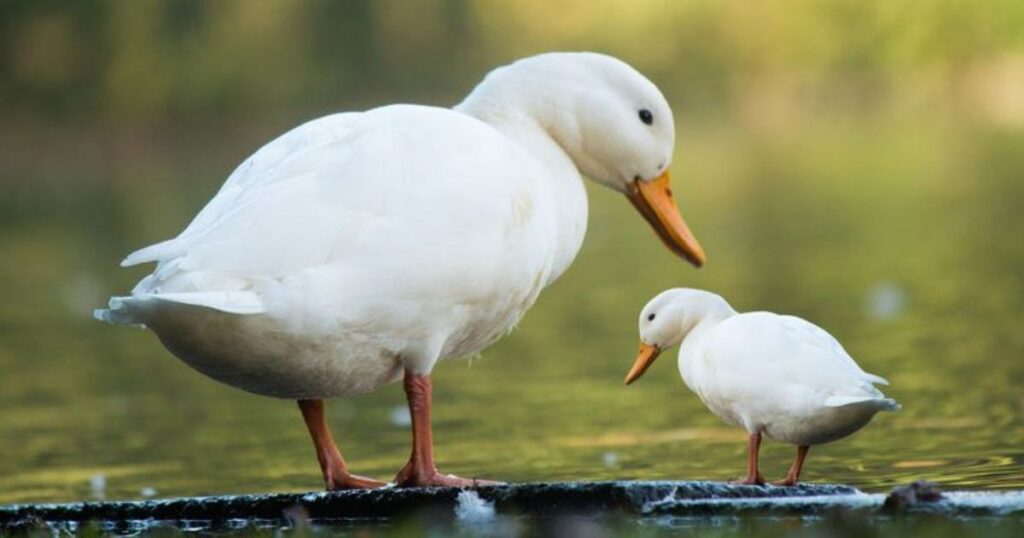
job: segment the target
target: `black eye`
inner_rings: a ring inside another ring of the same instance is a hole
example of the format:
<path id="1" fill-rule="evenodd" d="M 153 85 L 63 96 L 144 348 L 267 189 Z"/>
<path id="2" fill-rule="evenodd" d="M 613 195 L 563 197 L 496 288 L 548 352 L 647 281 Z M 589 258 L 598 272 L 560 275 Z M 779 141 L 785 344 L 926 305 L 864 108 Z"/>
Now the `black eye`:
<path id="1" fill-rule="evenodd" d="M 655 313 L 652 313 L 647 316 L 648 321 L 653 321 L 655 318 Z"/>
<path id="2" fill-rule="evenodd" d="M 651 112 L 647 109 L 641 109 L 639 112 L 639 117 L 642 122 L 648 125 L 652 125 L 653 121 L 653 116 Z"/>

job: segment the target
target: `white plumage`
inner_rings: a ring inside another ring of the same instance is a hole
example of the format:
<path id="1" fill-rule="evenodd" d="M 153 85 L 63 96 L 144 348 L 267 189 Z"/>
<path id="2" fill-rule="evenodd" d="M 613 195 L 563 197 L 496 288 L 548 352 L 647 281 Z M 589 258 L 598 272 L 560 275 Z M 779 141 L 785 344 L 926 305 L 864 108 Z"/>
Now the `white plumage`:
<path id="1" fill-rule="evenodd" d="M 626 381 L 631 382 L 640 376 L 663 349 L 679 344 L 678 366 L 682 379 L 710 410 L 727 423 L 742 427 L 751 435 L 763 434 L 780 441 L 805 446 L 827 443 L 849 435 L 866 425 L 878 411 L 900 409 L 895 401 L 884 396 L 874 385 L 888 385 L 885 379 L 862 370 L 839 343 L 824 330 L 801 318 L 767 312 L 736 313 L 719 295 L 692 289 L 671 289 L 657 296 L 643 308 L 639 321 L 643 349 Z"/>
<path id="2" fill-rule="evenodd" d="M 568 268 L 582 244 L 588 209 L 581 174 L 626 194 L 671 249 L 700 265 L 704 255 L 677 213 L 667 182 L 675 136 L 672 112 L 653 83 L 619 60 L 593 53 L 552 53 L 529 58 L 495 70 L 455 109 L 397 104 L 363 112 L 331 115 L 308 122 L 263 146 L 232 173 L 218 193 L 177 237 L 131 253 L 121 265 L 156 262 L 156 268 L 125 297 L 116 297 L 95 316 L 107 322 L 147 326 L 177 357 L 214 379 L 258 394 L 304 400 L 363 393 L 404 376 L 427 376 L 438 360 L 475 354 L 513 328 L 542 291 Z M 405 388 L 412 398 L 429 387 L 413 383 Z M 323 412 L 303 408 L 308 420 L 321 421 Z M 311 430 L 319 448 L 326 429 Z"/>
<path id="3" fill-rule="evenodd" d="M 564 268 L 555 265 L 557 250 L 579 248 L 586 216 L 585 197 L 562 201 L 562 214 L 556 213 L 543 167 L 481 120 L 447 110 L 406 105 L 385 107 L 360 114 L 339 114 L 311 121 L 270 143 L 240 165 L 213 199 L 178 237 L 128 255 L 123 265 L 157 261 L 157 269 L 136 286 L 130 297 L 115 298 L 101 317 L 112 321 L 144 324 L 156 332 L 167 347 L 192 366 L 214 378 L 259 394 L 290 398 L 316 398 L 366 392 L 401 375 L 397 358 L 419 371 L 428 372 L 438 358 L 475 353 L 512 328 L 549 280 Z M 560 244 L 550 230 L 567 220 L 579 230 L 569 244 Z M 470 155 L 445 155 L 445 151 L 472 146 Z"/>

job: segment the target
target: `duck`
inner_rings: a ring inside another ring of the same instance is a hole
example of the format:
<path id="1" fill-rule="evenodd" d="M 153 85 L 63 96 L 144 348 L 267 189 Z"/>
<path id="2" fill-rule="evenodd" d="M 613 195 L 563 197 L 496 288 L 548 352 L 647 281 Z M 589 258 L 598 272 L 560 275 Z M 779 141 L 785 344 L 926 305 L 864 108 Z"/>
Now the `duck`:
<path id="1" fill-rule="evenodd" d="M 120 265 L 156 264 L 128 295 L 115 296 L 93 316 L 108 323 L 148 328 L 169 352 L 199 372 L 222 383 L 257 395 L 298 401 L 327 489 L 376 488 L 386 483 L 351 473 L 326 423 L 325 399 L 368 393 L 401 379 L 410 412 L 412 438 L 410 459 L 390 483 L 402 487 L 450 486 L 467 488 L 491 482 L 440 473 L 435 464 L 431 426 L 432 372 L 439 360 L 474 356 L 512 330 L 537 298 L 570 267 L 584 240 L 588 211 L 584 178 L 623 194 L 671 252 L 699 268 L 707 256 L 679 212 L 668 175 L 675 143 L 673 111 L 657 86 L 630 65 L 612 56 L 589 52 L 552 52 L 525 58 L 493 70 L 454 108 L 403 103 L 324 116 L 299 125 L 258 149 L 229 175 L 219 190 L 177 236 L 130 253 Z"/>
<path id="2" fill-rule="evenodd" d="M 628 386 L 642 376 L 664 350 L 679 346 L 678 369 L 684 383 L 712 413 L 728 424 L 744 428 L 748 435 L 748 462 L 746 476 L 737 482 L 741 484 L 765 484 L 757 463 L 763 436 L 796 446 L 796 456 L 786 476 L 775 485 L 792 486 L 797 484 L 810 447 L 842 439 L 863 428 L 879 411 L 897 411 L 901 406 L 874 386 L 889 384 L 884 378 L 865 372 L 834 337 L 820 327 L 799 317 L 768 312 L 737 312 L 721 296 L 707 291 L 685 288 L 675 288 L 662 292 L 644 306 L 639 317 L 640 349 L 624 381 Z"/>

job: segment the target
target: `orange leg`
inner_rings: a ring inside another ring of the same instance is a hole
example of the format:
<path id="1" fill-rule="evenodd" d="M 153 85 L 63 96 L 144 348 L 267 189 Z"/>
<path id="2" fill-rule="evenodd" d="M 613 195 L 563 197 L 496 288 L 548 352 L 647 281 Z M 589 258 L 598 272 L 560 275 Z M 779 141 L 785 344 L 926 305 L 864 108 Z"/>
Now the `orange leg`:
<path id="1" fill-rule="evenodd" d="M 409 461 L 394 479 L 397 486 L 410 487 L 442 486 L 449 487 L 472 487 L 499 484 L 491 481 L 461 478 L 453 475 L 442 474 L 436 469 L 433 452 L 430 410 L 431 410 L 432 384 L 429 376 L 416 374 L 406 371 L 404 379 L 404 385 L 412 420 L 412 452 Z"/>
<path id="2" fill-rule="evenodd" d="M 809 449 L 809 445 L 801 445 L 797 447 L 797 452 L 796 457 L 792 465 L 784 479 L 773 483 L 774 484 L 780 486 L 792 486 L 798 483 L 800 474 Z"/>
<path id="3" fill-rule="evenodd" d="M 349 473 L 345 462 L 331 435 L 326 423 L 323 400 L 299 400 L 298 404 L 316 449 L 317 458 L 320 465 L 327 490 L 352 489 L 364 489 L 382 487 L 385 483 Z"/>
<path id="4" fill-rule="evenodd" d="M 761 485 L 765 483 L 763 478 L 759 471 L 758 459 L 762 436 L 760 431 L 749 435 L 748 450 L 748 468 L 746 477 L 734 482 L 735 484 L 757 485 Z"/>

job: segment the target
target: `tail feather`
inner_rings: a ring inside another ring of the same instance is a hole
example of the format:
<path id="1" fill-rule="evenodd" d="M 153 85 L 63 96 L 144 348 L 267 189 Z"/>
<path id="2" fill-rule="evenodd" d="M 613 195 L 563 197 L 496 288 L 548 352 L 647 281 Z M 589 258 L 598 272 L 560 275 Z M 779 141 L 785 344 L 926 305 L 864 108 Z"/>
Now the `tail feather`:
<path id="1" fill-rule="evenodd" d="M 878 384 L 888 386 L 889 382 L 886 379 L 876 375 L 865 372 L 863 372 L 862 378 L 874 384 Z"/>
<path id="2" fill-rule="evenodd" d="M 145 326 L 125 304 L 126 300 L 130 300 L 132 297 L 112 297 L 109 302 L 107 309 L 95 309 L 92 316 L 97 320 L 116 325 L 124 325 L 135 326 L 144 328 Z"/>
<path id="3" fill-rule="evenodd" d="M 258 314 L 266 311 L 260 296 L 252 291 L 233 290 L 228 291 L 182 292 L 149 294 L 143 297 L 149 299 L 204 307 L 234 314 Z"/>
<path id="4" fill-rule="evenodd" d="M 178 248 L 177 243 L 177 239 L 175 238 L 142 248 L 131 253 L 120 262 L 121 267 L 127 267 L 145 263 L 157 261 L 171 257 L 174 257 L 175 252 Z"/>
<path id="5" fill-rule="evenodd" d="M 143 312 L 150 311 L 158 303 L 174 303 L 202 307 L 233 314 L 246 315 L 264 313 L 266 310 L 259 295 L 251 291 L 213 291 L 209 292 L 141 293 L 126 297 L 111 297 L 108 308 L 94 310 L 93 315 L 98 320 L 117 325 L 131 325 L 144 327 Z"/>
<path id="6" fill-rule="evenodd" d="M 851 405 L 870 403 L 880 410 L 895 411 L 899 410 L 902 406 L 893 399 L 889 398 L 881 398 L 873 396 L 841 396 L 837 395 L 828 397 L 825 401 L 825 405 L 829 407 L 841 407 Z"/>

